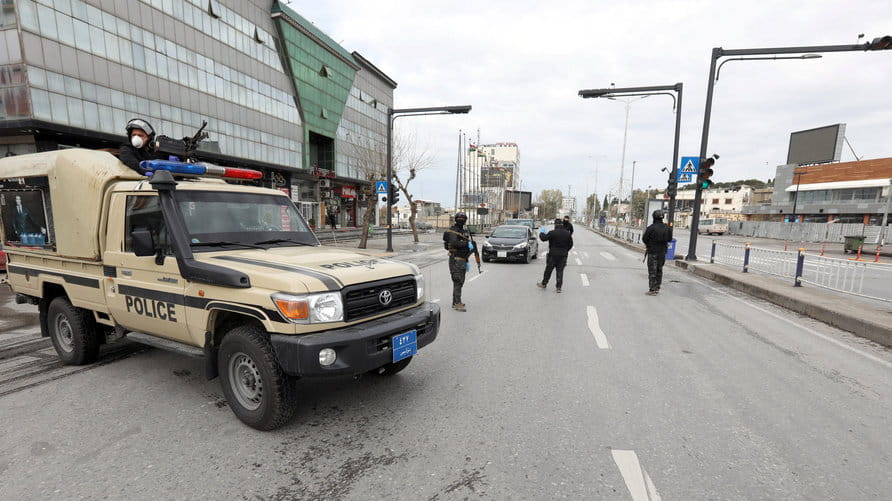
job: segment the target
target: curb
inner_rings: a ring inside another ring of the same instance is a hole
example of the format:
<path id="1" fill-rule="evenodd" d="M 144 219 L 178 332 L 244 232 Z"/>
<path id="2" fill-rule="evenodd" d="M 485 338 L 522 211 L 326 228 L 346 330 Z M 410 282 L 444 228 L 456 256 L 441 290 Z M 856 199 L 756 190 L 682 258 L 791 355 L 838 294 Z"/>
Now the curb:
<path id="1" fill-rule="evenodd" d="M 838 328 L 888 347 L 892 347 L 892 316 L 887 312 L 813 288 L 796 288 L 794 296 L 793 286 L 781 283 L 776 279 L 734 271 L 710 264 L 692 263 L 676 258 L 674 265 L 696 275 L 719 283 Z M 603 237 L 628 249 L 644 252 L 641 247 L 599 232 L 594 232 Z"/>

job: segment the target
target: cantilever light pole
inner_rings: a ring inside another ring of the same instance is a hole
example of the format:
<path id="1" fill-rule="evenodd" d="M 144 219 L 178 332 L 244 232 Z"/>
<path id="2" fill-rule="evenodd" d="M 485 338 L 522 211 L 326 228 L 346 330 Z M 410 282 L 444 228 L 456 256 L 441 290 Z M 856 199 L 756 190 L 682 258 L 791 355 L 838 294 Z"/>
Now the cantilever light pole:
<path id="1" fill-rule="evenodd" d="M 676 180 L 676 174 L 679 144 L 683 89 L 683 84 L 680 82 L 673 85 L 599 89 L 579 90 L 578 95 L 583 98 L 610 98 L 616 96 L 633 96 L 668 95 L 673 98 L 676 117 L 673 154 L 671 164 L 670 180 Z M 675 195 L 675 190 L 671 190 L 670 194 L 668 219 L 670 225 L 674 225 Z"/>
<path id="2" fill-rule="evenodd" d="M 395 119 L 401 116 L 414 115 L 466 114 L 470 112 L 472 108 L 471 105 L 462 105 L 460 106 L 451 106 L 397 109 L 388 109 L 388 121 L 386 149 L 386 180 L 388 188 L 388 193 L 395 192 L 395 187 L 391 190 L 393 174 L 392 169 L 392 144 L 393 126 Z M 392 199 L 389 195 L 386 205 L 387 212 L 386 216 L 387 252 L 393 252 L 392 241 L 392 213 L 391 206 L 394 204 Z"/>
<path id="3" fill-rule="evenodd" d="M 772 56 L 780 54 L 801 54 L 796 59 L 813 59 L 818 53 L 887 50 L 892 49 L 892 36 L 884 36 L 862 44 L 792 47 L 756 48 L 726 50 L 718 46 L 712 49 L 702 135 L 699 154 L 701 159 L 706 158 L 714 85 L 717 78 L 717 69 L 716 64 L 719 58 L 735 56 Z M 702 185 L 698 176 L 691 222 L 689 247 L 686 261 L 697 261 L 696 253 L 700 210 L 702 196 Z M 734 60 L 769 59 L 783 59 L 772 57 L 767 58 L 761 57 L 747 58 L 734 58 Z"/>

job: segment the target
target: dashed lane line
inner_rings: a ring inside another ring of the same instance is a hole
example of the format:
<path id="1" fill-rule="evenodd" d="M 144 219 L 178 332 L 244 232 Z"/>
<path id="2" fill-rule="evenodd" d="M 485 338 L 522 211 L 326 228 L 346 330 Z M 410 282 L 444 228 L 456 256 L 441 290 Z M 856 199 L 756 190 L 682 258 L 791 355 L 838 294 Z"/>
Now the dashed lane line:
<path id="1" fill-rule="evenodd" d="M 582 264 L 582 263 L 581 259 L 577 258 L 576 257 L 575 261 L 578 266 L 581 266 Z"/>
<path id="2" fill-rule="evenodd" d="M 599 325 L 599 320 L 595 306 L 587 306 L 587 324 L 589 329 L 592 334 L 599 349 L 610 349 L 610 346 L 605 335 Z"/>
<path id="3" fill-rule="evenodd" d="M 602 257 L 610 261 L 615 261 L 616 257 L 612 254 L 608 252 L 604 251 L 603 251 L 599 253 Z"/>
<path id="4" fill-rule="evenodd" d="M 588 287 L 590 284 L 587 276 L 585 273 L 581 273 L 580 276 L 582 283 L 584 287 Z"/>
<path id="5" fill-rule="evenodd" d="M 635 451 L 629 450 L 615 450 L 611 450 L 613 458 L 619 469 L 634 501 L 660 501 L 661 498 L 657 491 L 653 482 L 647 473 L 641 466 L 639 460 Z"/>

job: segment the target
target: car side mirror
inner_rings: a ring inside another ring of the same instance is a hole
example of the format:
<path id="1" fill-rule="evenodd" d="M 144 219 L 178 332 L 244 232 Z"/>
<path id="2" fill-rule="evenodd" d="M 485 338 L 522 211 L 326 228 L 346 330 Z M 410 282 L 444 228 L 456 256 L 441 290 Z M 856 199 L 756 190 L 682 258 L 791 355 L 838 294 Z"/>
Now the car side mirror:
<path id="1" fill-rule="evenodd" d="M 136 256 L 153 256 L 156 252 L 154 242 L 150 231 L 146 229 L 139 229 L 131 231 L 132 244 L 132 248 Z"/>

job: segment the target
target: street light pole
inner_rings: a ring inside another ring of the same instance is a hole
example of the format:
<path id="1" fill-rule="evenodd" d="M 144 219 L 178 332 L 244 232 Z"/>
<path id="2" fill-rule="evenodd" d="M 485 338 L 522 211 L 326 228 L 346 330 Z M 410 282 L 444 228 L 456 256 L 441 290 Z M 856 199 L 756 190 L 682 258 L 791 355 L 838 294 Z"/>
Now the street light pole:
<path id="1" fill-rule="evenodd" d="M 682 105 L 683 84 L 680 82 L 673 85 L 598 89 L 581 90 L 577 93 L 580 97 L 587 98 L 611 97 L 615 95 L 637 96 L 668 95 L 673 98 L 676 117 L 673 156 L 670 164 L 671 166 L 670 179 L 676 179 L 677 162 L 679 151 L 680 129 Z M 669 225 L 674 224 L 675 193 L 670 194 Z"/>
<path id="2" fill-rule="evenodd" d="M 469 113 L 472 107 L 469 105 L 462 105 L 460 106 L 428 107 L 420 108 L 388 109 L 388 118 L 386 144 L 386 180 L 388 188 L 388 193 L 395 192 L 396 188 L 391 191 L 393 174 L 392 163 L 392 145 L 393 127 L 395 119 L 401 116 L 414 115 L 464 114 Z M 393 252 L 392 241 L 392 210 L 393 200 L 389 195 L 386 204 L 386 252 Z"/>
<path id="3" fill-rule="evenodd" d="M 885 36 L 863 44 L 841 45 L 790 47 L 756 48 L 726 50 L 718 47 L 712 49 L 702 135 L 699 155 L 702 161 L 706 156 L 709 127 L 716 74 L 716 61 L 722 57 L 745 56 L 768 56 L 780 54 L 800 54 L 800 59 L 812 59 L 816 53 L 886 50 L 892 48 L 892 37 Z M 696 253 L 700 208 L 702 197 L 702 186 L 699 176 L 695 193 L 693 212 L 691 218 L 690 239 L 686 261 L 697 261 Z M 739 58 L 739 60 L 758 59 L 765 59 L 757 57 L 758 58 Z"/>

